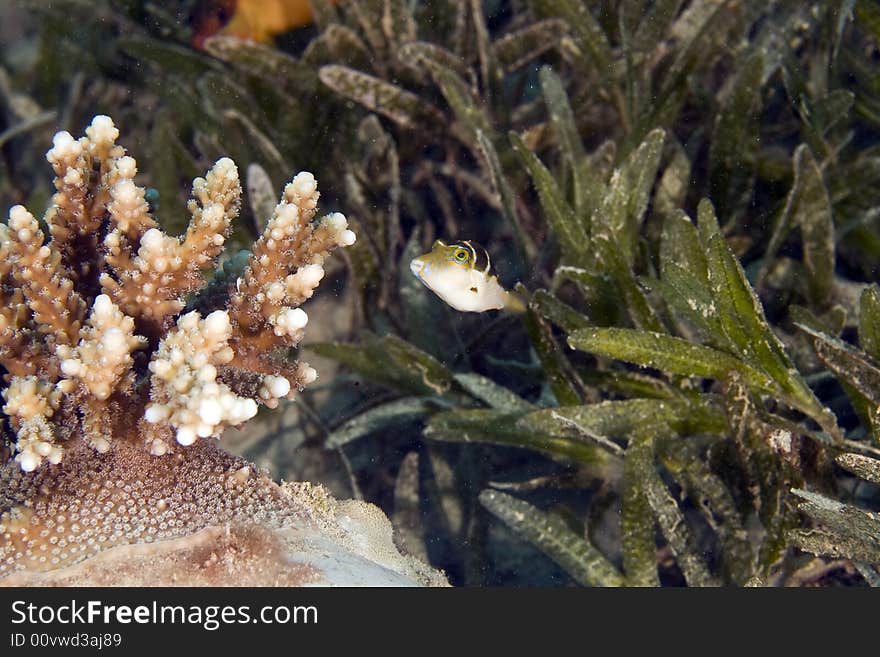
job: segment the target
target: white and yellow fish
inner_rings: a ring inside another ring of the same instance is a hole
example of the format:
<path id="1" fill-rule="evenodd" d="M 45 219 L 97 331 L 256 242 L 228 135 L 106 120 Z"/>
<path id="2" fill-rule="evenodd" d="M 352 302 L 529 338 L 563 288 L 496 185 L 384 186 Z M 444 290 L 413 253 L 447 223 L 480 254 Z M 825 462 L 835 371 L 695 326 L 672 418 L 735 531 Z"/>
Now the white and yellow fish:
<path id="1" fill-rule="evenodd" d="M 410 264 L 411 271 L 423 284 L 456 310 L 467 312 L 479 312 L 505 309 L 516 312 L 524 312 L 525 305 L 519 295 L 504 289 L 499 283 L 496 276 L 491 273 L 491 261 L 487 251 L 473 241 L 459 241 L 448 245 L 440 240 L 436 240 L 430 252 L 413 259 Z"/>

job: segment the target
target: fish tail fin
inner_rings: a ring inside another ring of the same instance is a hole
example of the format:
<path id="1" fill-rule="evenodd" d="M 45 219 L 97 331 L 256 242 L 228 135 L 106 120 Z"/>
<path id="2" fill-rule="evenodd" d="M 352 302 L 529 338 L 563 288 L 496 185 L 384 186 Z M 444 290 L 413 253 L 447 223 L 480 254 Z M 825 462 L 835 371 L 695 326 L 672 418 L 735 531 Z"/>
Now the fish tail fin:
<path id="1" fill-rule="evenodd" d="M 504 309 L 517 314 L 521 314 L 526 312 L 527 307 L 525 297 L 514 291 L 508 291 L 505 301 Z"/>

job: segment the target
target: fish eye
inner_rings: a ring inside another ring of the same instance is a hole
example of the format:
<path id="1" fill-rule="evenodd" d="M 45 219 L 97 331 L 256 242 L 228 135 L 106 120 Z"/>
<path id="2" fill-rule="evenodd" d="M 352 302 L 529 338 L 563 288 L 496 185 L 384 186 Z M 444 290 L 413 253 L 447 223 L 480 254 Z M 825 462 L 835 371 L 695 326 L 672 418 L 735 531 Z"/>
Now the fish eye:
<path id="1" fill-rule="evenodd" d="M 458 249 L 453 256 L 456 261 L 462 263 L 466 262 L 468 258 L 468 252 L 464 249 Z"/>

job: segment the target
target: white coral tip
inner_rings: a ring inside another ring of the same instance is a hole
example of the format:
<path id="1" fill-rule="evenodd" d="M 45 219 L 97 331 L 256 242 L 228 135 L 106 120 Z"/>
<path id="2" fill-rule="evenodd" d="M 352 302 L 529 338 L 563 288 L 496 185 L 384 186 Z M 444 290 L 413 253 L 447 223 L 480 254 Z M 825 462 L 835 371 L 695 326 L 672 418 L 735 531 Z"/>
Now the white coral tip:
<path id="1" fill-rule="evenodd" d="M 141 248 L 144 248 L 148 251 L 160 248 L 164 241 L 164 235 L 158 228 L 151 228 L 145 232 L 141 239 Z"/>
<path id="2" fill-rule="evenodd" d="M 203 383 L 210 383 L 216 381 L 217 372 L 216 367 L 210 364 L 205 364 L 199 368 L 196 375 L 196 376 L 199 381 Z"/>
<path id="3" fill-rule="evenodd" d="M 64 375 L 70 377 L 76 377 L 81 372 L 82 364 L 78 359 L 72 358 L 61 361 L 61 370 Z"/>
<path id="4" fill-rule="evenodd" d="M 325 272 L 321 264 L 314 263 L 302 267 L 297 271 L 296 275 L 304 285 L 309 288 L 315 288 L 324 276 Z"/>
<path id="5" fill-rule="evenodd" d="M 58 131 L 53 137 L 52 141 L 55 148 L 63 148 L 68 146 L 75 141 L 73 137 L 69 132 L 65 131 Z"/>
<path id="6" fill-rule="evenodd" d="M 92 120 L 91 125 L 86 130 L 86 134 L 92 142 L 110 144 L 114 142 L 119 136 L 119 131 L 115 126 L 111 118 L 105 115 L 96 115 Z"/>
<path id="7" fill-rule="evenodd" d="M 206 334 L 213 337 L 222 338 L 226 338 L 231 330 L 230 320 L 227 312 L 223 310 L 218 310 L 209 314 L 204 321 L 204 325 Z"/>
<path id="8" fill-rule="evenodd" d="M 348 225 L 346 217 L 341 212 L 334 212 L 329 214 L 323 219 L 326 226 L 336 232 L 340 232 L 346 229 Z"/>
<path id="9" fill-rule="evenodd" d="M 208 398 L 201 401 L 199 405 L 198 414 L 203 423 L 214 426 L 218 425 L 223 420 L 223 409 L 220 403 L 215 399 Z M 207 433 L 210 435 L 211 431 Z"/>
<path id="10" fill-rule="evenodd" d="M 154 439 L 150 445 L 150 454 L 154 456 L 162 456 L 168 452 L 168 446 L 163 440 L 159 439 Z"/>
<path id="11" fill-rule="evenodd" d="M 279 398 L 286 396 L 289 393 L 291 386 L 289 381 L 286 377 L 267 375 L 263 381 L 265 387 L 272 397 Z"/>
<path id="12" fill-rule="evenodd" d="M 97 452 L 102 454 L 108 452 L 110 448 L 110 443 L 107 439 L 103 438 L 98 438 L 93 441 L 92 446 Z"/>
<path id="13" fill-rule="evenodd" d="M 94 299 L 92 313 L 100 315 L 107 315 L 111 313 L 114 308 L 114 305 L 107 294 L 100 294 Z"/>
<path id="14" fill-rule="evenodd" d="M 33 472 L 39 465 L 41 460 L 39 456 L 32 451 L 28 450 L 21 453 L 16 458 L 21 468 L 25 472 Z"/>
<path id="15" fill-rule="evenodd" d="M 280 283 L 276 281 L 270 284 L 266 290 L 266 297 L 271 301 L 276 302 L 281 301 L 284 297 L 284 286 Z"/>
<path id="16" fill-rule="evenodd" d="M 308 315 L 300 308 L 294 308 L 292 309 L 287 309 L 284 314 L 285 316 L 287 327 L 291 329 L 297 329 L 304 328 L 308 322 Z"/>
<path id="17" fill-rule="evenodd" d="M 314 382 L 317 378 L 318 374 L 314 368 L 310 366 L 306 366 L 302 373 L 301 378 L 301 385 L 307 385 Z"/>
<path id="18" fill-rule="evenodd" d="M 136 160 L 130 156 L 123 156 L 116 161 L 116 168 L 120 177 L 129 179 L 134 177 L 137 172 L 137 167 Z"/>
<path id="19" fill-rule="evenodd" d="M 22 205 L 15 205 L 10 208 L 8 225 L 12 230 L 17 232 L 30 226 L 33 222 L 33 218 L 29 211 Z"/>
<path id="20" fill-rule="evenodd" d="M 238 399 L 233 410 L 233 416 L 232 423 L 237 424 L 250 419 L 256 415 L 258 410 L 257 404 L 252 398 Z"/>
<path id="21" fill-rule="evenodd" d="M 317 188 L 317 182 L 313 174 L 307 171 L 302 171 L 295 176 L 292 181 L 294 190 L 297 195 L 301 197 L 307 197 L 313 194 Z"/>
<path id="22" fill-rule="evenodd" d="M 188 446 L 193 444 L 197 437 L 196 433 L 191 426 L 182 426 L 177 429 L 176 436 L 177 442 L 183 446 Z"/>
<path id="23" fill-rule="evenodd" d="M 216 161 L 212 173 L 215 175 L 221 175 L 231 181 L 238 181 L 238 172 L 237 167 L 232 159 L 228 157 L 222 157 Z"/>
<path id="24" fill-rule="evenodd" d="M 163 404 L 151 404 L 145 409 L 144 418 L 148 423 L 157 423 L 167 418 L 169 414 L 169 410 L 167 406 Z"/>
<path id="25" fill-rule="evenodd" d="M 105 115 L 95 115 L 91 122 L 91 127 L 102 129 L 112 129 L 114 126 L 113 120 L 109 116 Z"/>

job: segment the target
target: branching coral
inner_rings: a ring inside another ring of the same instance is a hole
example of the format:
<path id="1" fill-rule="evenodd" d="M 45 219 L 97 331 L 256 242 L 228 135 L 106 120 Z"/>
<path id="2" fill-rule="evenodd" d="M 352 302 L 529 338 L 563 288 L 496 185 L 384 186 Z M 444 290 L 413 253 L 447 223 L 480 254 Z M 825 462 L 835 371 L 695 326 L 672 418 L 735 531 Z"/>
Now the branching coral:
<path id="1" fill-rule="evenodd" d="M 316 220 L 318 193 L 314 176 L 304 171 L 292 179 L 241 275 L 229 286 L 223 307 L 204 313 L 192 296 L 204 285 L 203 271 L 215 265 L 241 203 L 237 166 L 228 158 L 219 159 L 205 177 L 193 180 L 189 227 L 181 238 L 165 234 L 151 215 L 144 190 L 134 182 L 138 165 L 116 142 L 119 132 L 109 117 L 97 115 L 80 140 L 60 131 L 46 156 L 55 171 L 56 194 L 44 218 L 49 238 L 33 215 L 20 205 L 10 209 L 8 225 L 0 225 L 0 363 L 5 370 L 3 394 L 8 462 L 0 471 L 0 576 L 21 566 L 56 567 L 102 545 L 179 534 L 231 517 L 221 501 L 223 489 L 248 482 L 248 467 L 221 453 L 190 445 L 254 417 L 260 403 L 273 408 L 317 377 L 313 367 L 287 359 L 287 350 L 300 342 L 308 316 L 298 307 L 311 296 L 323 276 L 323 264 L 331 249 L 355 243 L 344 216 L 336 212 Z M 139 486 L 154 480 L 169 486 L 191 468 L 180 465 L 199 455 L 233 474 L 202 474 L 207 510 L 171 508 L 158 488 L 151 503 L 135 503 L 124 475 L 136 472 Z M 118 473 L 126 495 L 108 498 L 101 519 L 85 509 L 83 500 L 98 492 L 75 491 L 77 479 L 85 489 Z M 46 492 L 55 489 L 68 501 L 46 503 Z M 157 457 L 166 462 L 150 476 L 144 472 Z M 72 527 L 71 509 L 89 520 Z M 133 514 L 120 513 L 114 501 L 132 507 Z M 273 489 L 265 478 L 258 478 L 262 492 Z M 104 531 L 108 522 L 120 531 Z"/>

